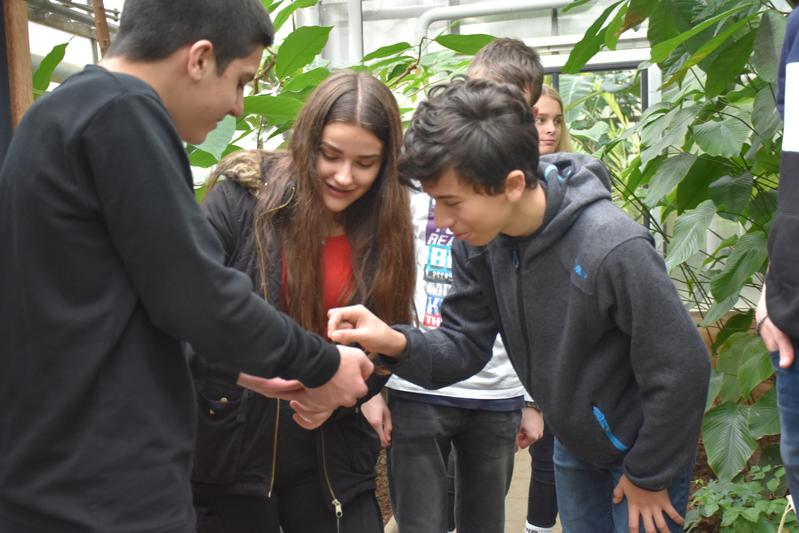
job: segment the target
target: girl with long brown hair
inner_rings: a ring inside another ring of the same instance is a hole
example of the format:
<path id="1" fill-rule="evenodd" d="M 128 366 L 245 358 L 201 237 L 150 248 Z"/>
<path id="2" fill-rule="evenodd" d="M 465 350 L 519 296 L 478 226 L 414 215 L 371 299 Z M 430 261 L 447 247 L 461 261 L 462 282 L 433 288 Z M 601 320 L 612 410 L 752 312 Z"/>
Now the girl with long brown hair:
<path id="1" fill-rule="evenodd" d="M 396 163 L 402 140 L 398 105 L 386 86 L 366 73 L 340 72 L 329 77 L 311 94 L 297 119 L 286 152 L 244 151 L 222 160 L 209 181 L 213 185 L 202 206 L 225 247 L 226 262 L 250 275 L 256 291 L 307 329 L 325 335 L 327 308 L 361 302 L 387 322 L 411 322 L 414 275 L 412 232 L 407 192 L 398 179 Z M 230 385 L 236 378 L 220 368 L 212 368 L 198 375 L 199 426 L 193 485 L 199 532 L 276 533 L 336 532 L 353 533 L 382 531 L 382 521 L 375 497 L 374 468 L 379 447 L 377 435 L 356 408 L 339 409 L 319 428 L 311 432 L 298 425 L 288 404 Z M 368 382 L 372 396 L 382 387 L 386 377 L 373 376 Z"/>

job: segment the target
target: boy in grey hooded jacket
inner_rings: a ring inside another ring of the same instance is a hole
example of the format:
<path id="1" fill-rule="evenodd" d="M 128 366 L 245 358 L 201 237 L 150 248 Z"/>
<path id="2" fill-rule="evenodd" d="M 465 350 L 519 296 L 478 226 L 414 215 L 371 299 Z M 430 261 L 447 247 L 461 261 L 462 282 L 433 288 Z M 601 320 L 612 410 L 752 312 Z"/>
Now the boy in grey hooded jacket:
<path id="1" fill-rule="evenodd" d="M 647 231 L 611 203 L 606 171 L 601 163 L 587 156 L 559 154 L 537 160 L 537 137 L 529 107 L 513 88 L 475 80 L 445 85 L 418 108 L 406 137 L 401 170 L 406 178 L 420 181 L 424 190 L 436 200 L 436 225 L 449 227 L 459 240 L 453 247 L 453 288 L 443 303 L 440 329 L 427 332 L 404 326 L 387 327 L 361 307 L 330 311 L 330 338 L 341 343 L 359 342 L 367 350 L 383 354 L 382 361 L 401 377 L 429 388 L 443 387 L 477 372 L 489 358 L 494 335 L 500 334 L 519 378 L 539 403 L 556 437 L 555 458 L 558 499 L 564 531 L 680 531 L 709 378 L 709 356 L 692 320 L 682 304 Z"/>

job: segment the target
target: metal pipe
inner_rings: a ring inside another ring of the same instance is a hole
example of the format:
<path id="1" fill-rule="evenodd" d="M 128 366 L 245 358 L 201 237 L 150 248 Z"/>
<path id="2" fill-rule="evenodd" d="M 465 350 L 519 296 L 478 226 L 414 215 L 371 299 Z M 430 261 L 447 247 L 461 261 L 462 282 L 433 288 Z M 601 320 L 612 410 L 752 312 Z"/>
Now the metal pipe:
<path id="1" fill-rule="evenodd" d="M 416 43 L 426 36 L 430 25 L 434 22 L 442 20 L 454 20 L 468 17 L 493 15 L 543 9 L 556 9 L 569 4 L 571 0 L 504 0 L 500 1 L 431 8 L 420 15 L 416 28 Z"/>
<path id="2" fill-rule="evenodd" d="M 349 58 L 351 62 L 359 61 L 363 56 L 363 21 L 362 4 L 361 0 L 347 0 L 348 28 Z"/>
<path id="3" fill-rule="evenodd" d="M 432 8 L 428 5 L 413 5 L 411 6 L 382 8 L 375 10 L 367 10 L 363 11 L 363 21 L 386 20 L 416 18 Z"/>
<path id="4" fill-rule="evenodd" d="M 60 15 L 68 19 L 94 27 L 95 27 L 95 21 L 93 16 L 87 14 L 78 12 L 62 5 L 52 3 L 48 0 L 27 0 L 31 7 L 35 7 L 47 11 Z M 108 28 L 110 32 L 115 34 L 118 30 L 118 26 L 114 24 L 108 23 Z"/>

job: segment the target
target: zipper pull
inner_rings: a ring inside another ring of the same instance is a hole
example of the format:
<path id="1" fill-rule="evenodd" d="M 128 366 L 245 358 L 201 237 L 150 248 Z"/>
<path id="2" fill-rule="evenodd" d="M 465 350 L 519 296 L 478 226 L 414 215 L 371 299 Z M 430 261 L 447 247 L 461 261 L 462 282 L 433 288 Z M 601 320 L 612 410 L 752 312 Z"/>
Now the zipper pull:
<path id="1" fill-rule="evenodd" d="M 332 503 L 335 509 L 335 513 L 338 520 L 339 519 L 343 516 L 343 512 L 342 505 L 339 500 L 338 501 L 335 497 L 332 501 Z"/>
<path id="2" fill-rule="evenodd" d="M 520 263 L 517 247 L 512 250 L 512 261 L 513 267 L 517 270 L 519 269 Z"/>

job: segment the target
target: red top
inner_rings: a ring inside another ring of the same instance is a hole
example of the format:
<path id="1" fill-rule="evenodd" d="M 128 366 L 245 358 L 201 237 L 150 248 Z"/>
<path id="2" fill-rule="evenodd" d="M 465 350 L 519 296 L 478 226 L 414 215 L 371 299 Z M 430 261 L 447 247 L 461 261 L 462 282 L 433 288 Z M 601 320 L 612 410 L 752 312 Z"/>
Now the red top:
<path id="1" fill-rule="evenodd" d="M 323 302 L 325 311 L 332 308 L 344 306 L 350 304 L 350 295 L 353 284 L 353 278 L 351 256 L 352 248 L 346 235 L 327 238 L 324 242 L 322 253 L 323 283 Z M 285 288 L 286 280 L 286 272 L 285 257 L 282 261 L 282 284 Z M 286 291 L 283 291 L 284 298 Z"/>

